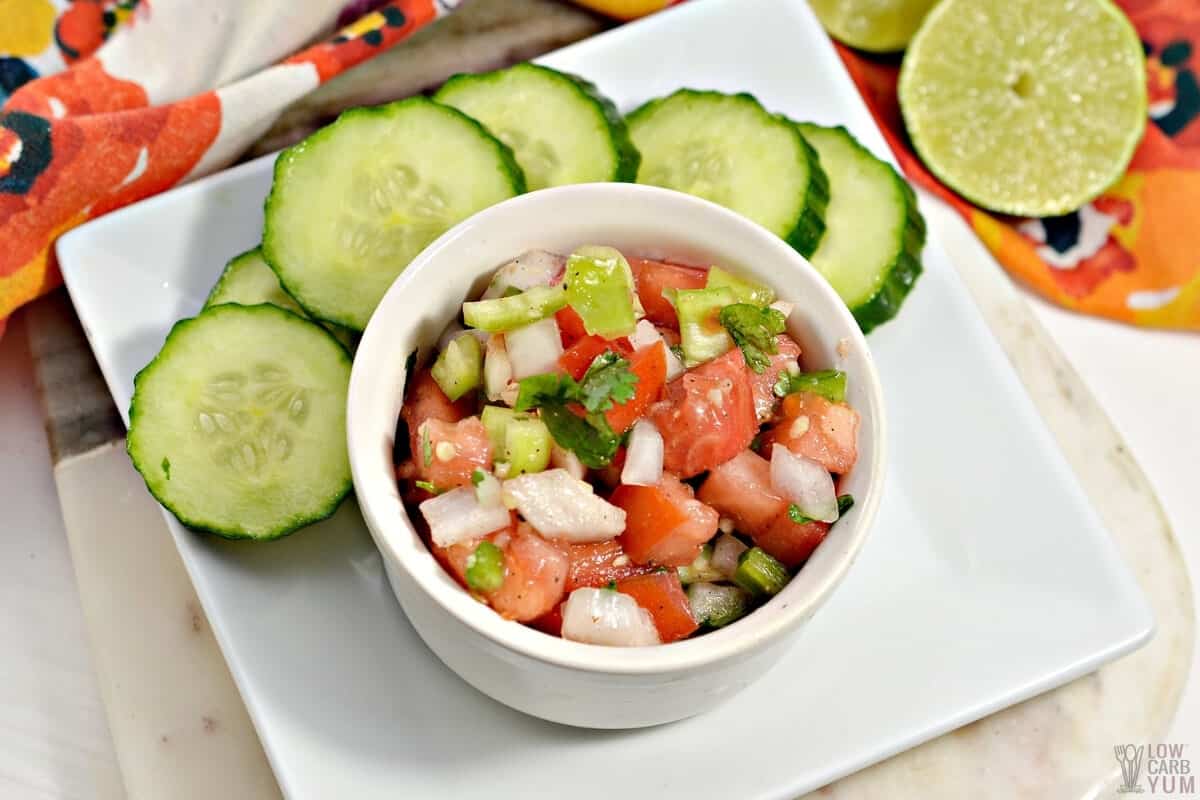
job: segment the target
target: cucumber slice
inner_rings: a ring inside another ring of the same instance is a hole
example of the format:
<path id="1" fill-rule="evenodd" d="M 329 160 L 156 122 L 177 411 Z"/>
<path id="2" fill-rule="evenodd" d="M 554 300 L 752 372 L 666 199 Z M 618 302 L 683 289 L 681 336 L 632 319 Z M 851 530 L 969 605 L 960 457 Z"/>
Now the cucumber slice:
<path id="1" fill-rule="evenodd" d="M 507 445 L 507 429 L 511 422 L 532 419 L 529 414 L 516 411 L 510 408 L 500 406 L 488 405 L 483 408 L 481 414 L 481 421 L 489 437 L 495 458 L 502 461 Z"/>
<path id="2" fill-rule="evenodd" d="M 826 218 L 827 232 L 810 260 L 848 305 L 864 333 L 895 316 L 922 269 L 920 255 L 927 233 L 911 187 L 890 165 L 871 154 L 842 127 L 829 128 L 803 122 L 798 127 L 818 152 L 830 181 L 830 201 Z"/>
<path id="3" fill-rule="evenodd" d="M 815 153 L 789 120 L 769 113 L 749 94 L 726 95 L 717 92 L 682 89 L 664 98 L 648 102 L 628 116 L 630 135 L 642 157 L 637 182 L 672 188 L 708 199 L 742 214 L 782 237 L 805 257 L 814 251 L 822 237 L 829 185 Z"/>
<path id="4" fill-rule="evenodd" d="M 283 289 L 274 273 L 262 256 L 260 248 L 255 248 L 230 259 L 204 304 L 204 308 L 226 303 L 236 303 L 242 305 L 270 304 L 303 316 L 308 316 L 294 298 Z"/>
<path id="5" fill-rule="evenodd" d="M 337 120 L 281 154 L 276 161 L 272 189 L 266 201 L 262 252 L 286 289 L 311 315 L 361 331 L 387 288 L 417 254 L 442 233 L 471 214 L 524 191 L 524 179 L 509 150 L 472 119 L 450 107 L 417 97 L 380 106 L 347 110 Z"/>
<path id="6" fill-rule="evenodd" d="M 739 619 L 749 611 L 750 599 L 747 593 L 739 587 L 702 581 L 690 584 L 687 591 L 689 603 L 694 619 L 701 624 L 716 628 L 723 627 Z"/>
<path id="7" fill-rule="evenodd" d="M 770 287 L 734 274 L 717 266 L 713 266 L 709 270 L 705 288 L 720 288 L 724 287 L 733 290 L 739 303 L 746 303 L 761 306 L 767 306 L 776 301 L 776 292 Z"/>
<path id="8" fill-rule="evenodd" d="M 681 582 L 685 585 L 701 582 L 719 581 L 723 579 L 724 575 L 711 564 L 713 549 L 711 544 L 705 543 L 700 552 L 690 565 L 677 567 L 677 573 Z"/>
<path id="9" fill-rule="evenodd" d="M 462 334 L 452 340 L 438 356 L 431 370 L 431 376 L 450 401 L 456 401 L 465 394 L 479 386 L 482 378 L 482 352 L 478 341 L 472 334 Z"/>
<path id="10" fill-rule="evenodd" d="M 127 450 L 153 496 L 185 525 L 229 538 L 273 539 L 331 515 L 352 488 L 345 434 L 346 398 L 351 365 L 349 355 L 323 327 L 271 305 L 242 306 L 225 303 L 175 324 L 157 357 L 135 377 Z"/>
<path id="11" fill-rule="evenodd" d="M 540 419 L 512 419 L 505 428 L 505 447 L 504 456 L 510 467 L 506 477 L 511 478 L 523 473 L 536 473 L 545 470 L 549 464 L 553 442 L 549 429 Z"/>
<path id="12" fill-rule="evenodd" d="M 498 71 L 476 75 L 462 74 L 451 77 L 433 99 L 455 107 L 477 120 L 514 151 L 518 163 L 524 171 L 529 190 L 574 183 L 635 180 L 639 157 L 628 136 L 625 123 L 613 103 L 599 93 L 595 86 L 582 78 L 538 65 L 523 63 Z"/>
<path id="13" fill-rule="evenodd" d="M 262 256 L 260 247 L 238 255 L 229 261 L 205 303 L 204 308 L 226 303 L 234 303 L 242 305 L 253 305 L 268 303 L 308 318 L 308 314 L 283 288 L 275 274 Z M 346 347 L 352 351 L 356 345 L 357 333 L 335 324 L 322 322 L 324 326 Z"/>
<path id="14" fill-rule="evenodd" d="M 732 348 L 734 343 L 728 332 L 720 323 L 718 317 L 721 309 L 738 301 L 733 289 L 725 287 L 689 290 L 677 290 L 673 296 L 679 320 L 681 341 L 685 365 L 691 367 L 718 357 Z"/>

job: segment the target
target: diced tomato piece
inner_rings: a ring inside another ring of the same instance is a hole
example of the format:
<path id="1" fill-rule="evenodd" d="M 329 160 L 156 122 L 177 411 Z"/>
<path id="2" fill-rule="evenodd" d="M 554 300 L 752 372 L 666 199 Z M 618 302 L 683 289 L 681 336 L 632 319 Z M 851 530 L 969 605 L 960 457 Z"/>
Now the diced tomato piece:
<path id="1" fill-rule="evenodd" d="M 539 536 L 529 526 L 522 523 L 486 537 L 500 548 L 504 555 L 505 581 L 498 590 L 483 595 L 490 605 L 503 617 L 523 622 L 535 620 L 556 608 L 564 597 L 564 588 L 568 565 L 568 556 L 564 548 Z M 476 540 L 442 548 L 431 544 L 432 551 L 465 588 L 467 561 L 481 540 Z"/>
<path id="2" fill-rule="evenodd" d="M 693 369 L 667 385 L 665 400 L 650 409 L 649 416 L 664 438 L 664 468 L 685 477 L 690 477 L 727 461 L 749 446 L 758 429 L 749 370 L 740 351 L 735 348 L 721 357 Z"/>
<path id="3" fill-rule="evenodd" d="M 510 523 L 507 527 L 481 538 L 463 542 L 447 547 L 437 545 L 427 539 L 430 550 L 445 570 L 453 576 L 463 587 L 467 588 L 466 578 L 467 560 L 483 540 L 504 542 L 517 532 L 517 516 L 514 512 L 510 512 Z"/>
<path id="4" fill-rule="evenodd" d="M 617 582 L 617 591 L 629 595 L 652 616 L 662 642 L 666 643 L 685 638 L 695 632 L 699 627 L 692 615 L 689 601 L 676 571 L 652 573 L 629 578 Z"/>
<path id="5" fill-rule="evenodd" d="M 576 588 L 585 587 L 603 587 L 611 581 L 617 581 L 633 576 L 643 574 L 654 568 L 636 563 L 625 552 L 616 538 L 600 542 L 569 545 L 568 550 L 569 564 L 565 590 L 568 594 Z"/>
<path id="6" fill-rule="evenodd" d="M 818 462 L 832 473 L 847 474 L 857 460 L 856 442 L 860 419 L 858 412 L 843 403 L 832 403 L 820 395 L 804 392 L 785 396 L 782 408 L 783 418 L 764 438 L 764 452 L 769 452 L 769 445 L 781 443 L 794 453 Z"/>
<path id="7" fill-rule="evenodd" d="M 492 451 L 490 439 L 479 417 L 469 417 L 452 424 L 435 418 L 427 419 L 417 430 L 418 435 L 414 444 L 413 459 L 417 476 L 434 484 L 439 490 L 472 485 L 471 476 L 475 469 L 490 471 L 492 466 Z M 428 447 L 423 443 L 422 434 L 427 437 Z"/>
<path id="8" fill-rule="evenodd" d="M 667 289 L 695 289 L 702 288 L 706 285 L 708 273 L 706 269 L 684 266 L 646 259 L 630 258 L 629 262 L 633 272 L 639 298 L 648 319 L 654 323 L 678 329 L 678 321 L 674 307 L 662 292 Z"/>
<path id="9" fill-rule="evenodd" d="M 422 369 L 413 375 L 408 388 L 406 400 L 401 410 L 401 416 L 408 427 L 411 451 L 415 459 L 419 452 L 419 440 L 417 430 L 426 419 L 433 419 L 453 423 L 472 415 L 474 398 L 468 395 L 455 402 L 450 401 L 434 380 L 429 369 Z"/>
<path id="10" fill-rule="evenodd" d="M 630 371 L 639 378 L 635 388 L 635 395 L 625 403 L 615 403 L 605 414 L 606 420 L 615 433 L 620 434 L 631 428 L 636 421 L 644 415 L 649 407 L 659 399 L 666 380 L 666 348 L 662 342 L 657 342 L 633 353 L 630 359 Z"/>
<path id="11" fill-rule="evenodd" d="M 670 566 L 681 566 L 691 563 L 699 553 L 701 546 L 715 535 L 719 519 L 717 512 L 694 498 L 692 489 L 673 475 L 665 474 L 657 486 L 620 485 L 609 500 L 626 511 L 626 530 L 618 539 L 626 553 L 637 563 Z"/>
<path id="12" fill-rule="evenodd" d="M 799 524 L 792 521 L 788 512 L 790 504 L 773 490 L 770 483 L 770 465 L 767 460 L 748 450 L 711 471 L 698 492 L 698 498 L 734 522 L 736 529 L 751 536 L 755 544 L 790 567 L 798 566 L 806 560 L 828 532 L 829 524 L 817 521 Z"/>
<path id="13" fill-rule="evenodd" d="M 611 350 L 624 357 L 629 357 L 634 352 L 628 338 L 622 337 L 611 341 L 592 334 L 579 339 L 558 358 L 558 366 L 575 380 L 580 380 L 597 357 L 607 351 Z"/>
<path id="14" fill-rule="evenodd" d="M 562 604 L 560 603 L 545 614 L 527 623 L 531 627 L 553 636 L 561 637 L 562 621 Z"/>
<path id="15" fill-rule="evenodd" d="M 711 470 L 698 491 L 699 499 L 733 521 L 738 531 L 754 536 L 766 532 L 780 513 L 786 511 L 789 503 L 772 489 L 770 481 L 770 466 L 768 461 L 750 450 L 744 450 L 735 457 Z"/>
<path id="16" fill-rule="evenodd" d="M 564 548 L 537 535 L 529 526 L 522 524 L 502 549 L 505 556 L 506 575 L 504 583 L 498 591 L 489 594 L 487 598 L 492 607 L 504 617 L 522 621 L 532 620 L 546 614 L 563 600 L 568 558 Z"/>
<path id="17" fill-rule="evenodd" d="M 776 337 L 777 353 L 769 355 L 770 365 L 760 374 L 751 372 L 755 408 L 758 421 L 765 422 L 771 418 L 778 400 L 773 391 L 781 373 L 790 368 L 796 368 L 798 364 L 797 360 L 801 353 L 801 348 L 789 335 L 781 334 Z"/>
<path id="18" fill-rule="evenodd" d="M 571 306 L 566 306 L 554 314 L 559 329 L 561 341 L 565 349 L 571 347 L 576 341 L 589 335 L 579 314 Z"/>
<path id="19" fill-rule="evenodd" d="M 829 532 L 830 524 L 819 521 L 814 521 L 798 524 L 792 520 L 786 510 L 777 516 L 768 529 L 752 536 L 755 544 L 790 568 L 794 568 L 806 561 Z"/>

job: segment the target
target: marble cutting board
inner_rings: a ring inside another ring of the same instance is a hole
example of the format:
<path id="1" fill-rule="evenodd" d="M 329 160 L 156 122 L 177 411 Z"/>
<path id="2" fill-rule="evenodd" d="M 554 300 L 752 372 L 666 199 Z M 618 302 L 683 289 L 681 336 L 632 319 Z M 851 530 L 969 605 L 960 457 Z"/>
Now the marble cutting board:
<path id="1" fill-rule="evenodd" d="M 125 458 L 122 426 L 66 298 L 60 291 L 30 308 L 27 326 L 46 415 L 57 482 L 98 676 L 128 794 L 130 798 L 273 797 L 279 793 L 250 722 L 157 508 Z M 1174 540 L 1149 484 L 1093 398 L 1033 317 L 1020 294 L 952 212 L 923 197 L 925 214 L 960 270 L 978 304 L 1139 579 L 1158 620 L 1158 635 L 1149 646 L 1073 683 L 965 727 L 820 790 L 817 794 L 836 798 L 1021 797 L 1103 797 L 1115 792 L 1117 771 L 1112 743 L 1152 738 L 1164 732 L 1177 705 L 1195 637 L 1190 585 Z M 602 23 L 586 13 L 545 0 L 479 0 L 373 63 L 369 73 L 354 71 L 291 108 L 259 145 L 266 152 L 296 139 L 349 105 L 381 101 L 427 89 L 457 70 L 487 68 L 534 55 L 598 31 Z"/>

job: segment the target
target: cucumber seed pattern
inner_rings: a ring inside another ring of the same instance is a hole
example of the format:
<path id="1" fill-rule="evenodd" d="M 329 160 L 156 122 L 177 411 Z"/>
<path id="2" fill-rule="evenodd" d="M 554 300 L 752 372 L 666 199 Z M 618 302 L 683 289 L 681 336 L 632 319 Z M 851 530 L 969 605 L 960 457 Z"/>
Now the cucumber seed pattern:
<path id="1" fill-rule="evenodd" d="M 293 451 L 292 433 L 305 425 L 310 407 L 309 389 L 295 383 L 287 370 L 279 366 L 261 363 L 252 366 L 248 372 L 226 370 L 211 378 L 204 386 L 195 421 L 196 428 L 210 444 L 213 461 L 248 478 L 259 477 L 269 464 L 285 462 Z"/>
<path id="2" fill-rule="evenodd" d="M 724 205 L 729 204 L 730 166 L 728 154 L 708 141 L 697 139 L 684 143 L 678 151 L 646 168 L 638 177 L 639 182 L 679 190 Z"/>
<path id="3" fill-rule="evenodd" d="M 365 188 L 354 200 L 339 224 L 340 245 L 354 263 L 407 261 L 450 227 L 450 212 L 444 191 L 434 183 L 423 183 L 418 173 L 408 164 L 396 163 L 361 173 L 358 182 Z"/>

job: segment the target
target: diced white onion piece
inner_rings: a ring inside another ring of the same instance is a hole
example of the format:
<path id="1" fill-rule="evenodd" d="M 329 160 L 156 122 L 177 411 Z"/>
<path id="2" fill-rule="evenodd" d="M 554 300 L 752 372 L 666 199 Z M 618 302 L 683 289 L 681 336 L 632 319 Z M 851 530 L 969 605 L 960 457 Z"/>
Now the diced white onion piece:
<path id="1" fill-rule="evenodd" d="M 453 320 L 447 326 L 442 333 L 437 344 L 438 352 L 444 352 L 452 341 L 462 335 L 469 334 L 475 336 L 482 344 L 487 341 L 488 334 L 486 331 L 464 328 L 457 320 Z"/>
<path id="2" fill-rule="evenodd" d="M 666 350 L 666 380 L 671 381 L 683 375 L 686 370 L 685 365 L 675 352 L 668 347 Z"/>
<path id="3" fill-rule="evenodd" d="M 650 614 L 636 603 L 633 597 L 613 590 L 584 587 L 573 590 L 562 609 L 562 638 L 574 641 L 609 646 L 644 646 L 660 644 L 661 640 Z"/>
<path id="4" fill-rule="evenodd" d="M 778 300 L 770 305 L 770 308 L 774 309 L 783 314 L 786 319 L 790 316 L 796 305 L 795 303 L 781 300 Z"/>
<path id="5" fill-rule="evenodd" d="M 576 543 L 603 541 L 615 537 L 624 531 L 626 511 L 597 496 L 589 483 L 573 477 L 564 469 L 551 469 L 540 473 L 524 474 L 505 481 L 503 485 L 503 499 L 505 504 L 516 509 L 525 520 L 544 537 L 562 539 Z"/>
<path id="6" fill-rule="evenodd" d="M 508 289 L 513 288 L 523 291 L 536 286 L 549 286 L 561 274 L 565 266 L 565 257 L 542 250 L 530 250 L 498 268 L 481 299 L 491 299 L 503 296 Z"/>
<path id="7" fill-rule="evenodd" d="M 574 452 L 558 445 L 554 444 L 551 451 L 551 466 L 566 470 L 571 477 L 582 480 L 586 474 L 586 468 Z"/>
<path id="8" fill-rule="evenodd" d="M 633 333 L 628 337 L 632 347 L 636 350 L 652 345 L 659 341 L 663 340 L 661 335 L 653 324 L 648 320 L 643 319 L 637 322 Z"/>
<path id="9" fill-rule="evenodd" d="M 727 578 L 732 578 L 737 569 L 739 557 L 749 548 L 731 533 L 724 533 L 719 536 L 714 545 L 710 562 L 711 566 Z"/>
<path id="10" fill-rule="evenodd" d="M 505 344 L 512 371 L 512 377 L 517 380 L 531 376 L 554 371 L 563 352 L 559 330 L 555 318 L 551 316 L 534 323 L 508 331 L 505 335 Z"/>
<path id="11" fill-rule="evenodd" d="M 477 501 L 483 506 L 502 506 L 502 487 L 500 481 L 491 473 L 483 473 L 483 479 L 476 483 L 474 488 Z"/>
<path id="12" fill-rule="evenodd" d="M 621 475 L 621 483 L 631 485 L 652 486 L 661 482 L 663 470 L 664 446 L 663 438 L 654 424 L 648 419 L 641 419 L 633 426 L 628 442 L 625 462 Z"/>
<path id="13" fill-rule="evenodd" d="M 514 407 L 519 396 L 519 384 L 515 382 L 510 382 L 500 393 L 499 398 L 501 402 L 510 407 Z"/>
<path id="14" fill-rule="evenodd" d="M 666 377 L 668 381 L 673 380 L 685 372 L 685 366 L 675 353 L 667 345 L 661 334 L 651 322 L 643 319 L 637 322 L 634 333 L 629 337 L 631 344 L 636 351 L 660 341 L 663 342 L 666 355 Z"/>
<path id="15" fill-rule="evenodd" d="M 507 351 L 504 335 L 497 333 L 490 336 L 486 342 L 484 361 L 484 385 L 486 397 L 490 401 L 495 401 L 499 399 L 501 394 L 512 378 L 512 366 Z"/>
<path id="16" fill-rule="evenodd" d="M 821 521 L 832 522 L 839 518 L 835 488 L 831 475 L 821 464 L 792 452 L 783 446 L 774 446 L 772 450 L 770 473 L 772 488 L 780 495 L 797 506 L 803 515 Z"/>
<path id="17" fill-rule="evenodd" d="M 473 488 L 459 487 L 424 501 L 418 507 L 430 527 L 431 540 L 438 546 L 445 547 L 461 542 L 479 538 L 507 526 L 510 521 L 509 512 L 501 505 L 483 505 L 479 503 Z"/>
<path id="18" fill-rule="evenodd" d="M 441 334 L 437 343 L 437 348 L 438 352 L 444 352 L 447 348 L 450 342 L 464 333 L 466 329 L 456 320 L 452 320 L 446 327 Z"/>

